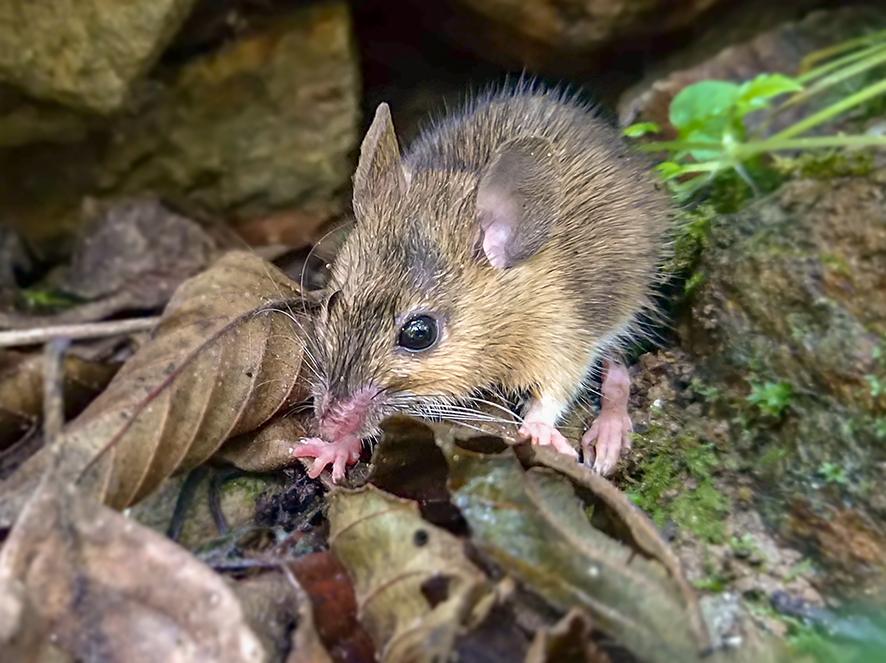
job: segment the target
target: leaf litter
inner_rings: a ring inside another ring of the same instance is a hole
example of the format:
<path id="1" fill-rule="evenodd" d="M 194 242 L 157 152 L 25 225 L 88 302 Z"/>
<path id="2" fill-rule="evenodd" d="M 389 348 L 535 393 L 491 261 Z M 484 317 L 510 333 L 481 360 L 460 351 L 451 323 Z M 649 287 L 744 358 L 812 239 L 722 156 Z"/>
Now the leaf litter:
<path id="1" fill-rule="evenodd" d="M 48 451 L 36 456 L 0 487 L 0 515 L 13 527 L 0 556 L 0 651 L 27 651 L 38 659 L 59 651 L 88 660 L 177 660 L 183 650 L 210 652 L 204 660 L 441 662 L 456 656 L 462 660 L 605 663 L 615 651 L 616 660 L 697 662 L 710 646 L 695 598 L 672 554 L 649 520 L 611 483 L 548 450 L 512 444 L 511 432 L 478 432 L 396 416 L 386 423 L 363 486 L 329 492 L 325 516 L 291 520 L 314 541 L 327 539 L 331 551 L 280 544 L 261 553 L 249 552 L 247 536 L 227 552 L 235 562 L 216 573 L 188 551 L 114 511 L 138 502 L 168 478 L 212 459 L 265 473 L 292 464 L 290 445 L 307 432 L 304 418 L 286 416 L 306 401 L 308 361 L 303 351 L 315 302 L 279 271 L 249 253 L 231 253 L 177 290 L 152 338 L 124 365 L 107 389 L 66 428 L 52 451 L 60 459 L 56 474 L 46 481 Z M 209 595 L 230 608 L 222 619 L 211 609 L 196 619 L 184 606 Z M 306 540 L 288 529 L 281 508 L 267 531 L 279 541 Z M 313 558 L 337 580 L 330 584 L 305 573 Z M 138 659 L 139 647 L 155 648 L 167 657 Z M 70 588 L 88 588 L 85 603 Z M 237 554 L 254 563 L 236 567 Z M 372 637 L 360 645 L 362 628 Z M 99 641 L 106 650 L 89 649 Z"/>

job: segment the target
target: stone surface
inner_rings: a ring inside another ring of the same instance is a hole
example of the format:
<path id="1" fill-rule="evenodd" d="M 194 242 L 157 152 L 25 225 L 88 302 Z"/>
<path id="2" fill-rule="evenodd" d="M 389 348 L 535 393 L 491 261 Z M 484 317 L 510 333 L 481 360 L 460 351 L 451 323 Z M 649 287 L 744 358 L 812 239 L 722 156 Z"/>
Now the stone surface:
<path id="1" fill-rule="evenodd" d="M 829 583 L 842 591 L 886 592 L 886 499 L 880 487 L 886 477 L 886 292 L 886 171 L 876 171 L 869 176 L 829 180 L 800 179 L 786 184 L 780 191 L 736 215 L 719 219 L 712 229 L 702 271 L 704 278 L 690 312 L 680 323 L 681 342 L 697 362 L 707 384 L 714 385 L 731 419 L 731 444 L 762 487 L 759 494 L 765 496 L 764 515 L 784 536 L 815 556 L 829 572 Z M 781 414 L 765 413 L 747 400 L 754 385 L 780 381 L 792 385 Z"/>
<path id="2" fill-rule="evenodd" d="M 564 55 L 587 54 L 608 47 L 618 47 L 685 27 L 714 5 L 725 4 L 727 0 L 564 0 L 557 2 L 546 0 L 457 0 L 455 4 L 461 4 L 479 21 L 459 21 L 458 15 L 451 18 L 450 34 L 461 32 L 464 44 L 483 51 L 492 59 L 514 64 L 545 67 L 557 65 Z"/>
<path id="3" fill-rule="evenodd" d="M 0 79 L 20 87 L 36 98 L 52 100 L 75 108 L 106 114 L 119 109 L 125 101 L 131 84 L 152 66 L 188 15 L 196 0 L 77 0 L 1 0 L 0 8 Z"/>
<path id="4" fill-rule="evenodd" d="M 732 44 L 732 39 L 746 31 L 738 16 L 740 25 L 721 24 L 685 50 L 663 60 L 642 80 L 624 93 L 618 103 L 619 122 L 623 127 L 638 121 L 652 121 L 662 126 L 669 135 L 676 135 L 667 120 L 670 102 L 679 91 L 691 84 L 703 80 L 727 80 L 739 83 L 753 78 L 761 73 L 778 72 L 795 75 L 804 57 L 815 51 L 886 26 L 886 8 L 871 6 L 856 6 L 827 11 L 816 11 L 797 21 L 790 21 L 749 38 L 743 38 Z M 811 111 L 812 107 L 821 107 L 835 100 L 828 94 L 818 95 L 811 104 L 804 104 L 779 115 L 768 128 L 768 133 L 773 133 L 792 124 Z M 755 127 L 752 115 L 748 120 L 749 129 Z M 846 90 L 838 89 L 836 95 L 844 95 Z M 833 128 L 823 127 L 819 130 L 833 132 Z"/>
<path id="5" fill-rule="evenodd" d="M 196 57 L 178 69 L 159 68 L 151 79 L 137 86 L 128 113 L 108 122 L 82 126 L 60 114 L 56 124 L 30 123 L 32 134 L 45 141 L 23 144 L 23 133 L 8 134 L 18 145 L 0 150 L 0 218 L 19 230 L 44 256 L 69 250 L 67 239 L 78 232 L 83 197 L 103 198 L 134 195 L 156 195 L 195 217 L 248 222 L 282 212 L 301 215 L 316 228 L 345 205 L 359 133 L 359 74 L 348 9 L 344 2 L 325 2 L 276 15 L 218 51 Z M 14 106 L 10 100 L 8 113 L 24 121 L 34 117 L 34 105 Z M 6 136 L 0 117 L 0 143 Z M 7 109 L 0 101 L 0 116 Z"/>
<path id="6" fill-rule="evenodd" d="M 359 116 L 359 79 L 348 9 L 343 1 L 312 5 L 280 18 L 216 53 L 184 65 L 170 85 L 154 91 L 136 115 L 119 123 L 104 163 L 101 185 L 104 190 L 127 193 L 149 191 L 208 213 L 241 218 L 267 214 L 292 205 L 310 209 L 326 205 L 347 188 L 352 169 L 351 152 L 356 148 Z"/>

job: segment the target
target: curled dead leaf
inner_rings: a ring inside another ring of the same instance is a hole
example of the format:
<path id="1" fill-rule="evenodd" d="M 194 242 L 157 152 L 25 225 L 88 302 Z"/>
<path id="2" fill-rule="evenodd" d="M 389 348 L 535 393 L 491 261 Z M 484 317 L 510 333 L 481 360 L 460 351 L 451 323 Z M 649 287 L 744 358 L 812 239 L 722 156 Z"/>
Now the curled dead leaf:
<path id="1" fill-rule="evenodd" d="M 107 388 L 81 415 L 67 426 L 60 442 L 63 446 L 60 479 L 77 481 L 83 490 L 115 508 L 122 509 L 140 500 L 171 474 L 192 469 L 212 456 L 226 440 L 257 428 L 278 412 L 286 410 L 306 396 L 303 359 L 309 303 L 292 281 L 274 267 L 250 253 L 229 253 L 210 269 L 182 284 L 171 300 L 152 339 L 123 366 Z M 18 505 L 31 488 L 41 461 L 40 454 L 20 470 L 21 475 L 0 486 L 0 495 Z M 0 511 L 7 520 L 9 510 L 0 506 Z"/>
<path id="2" fill-rule="evenodd" d="M 602 479 L 570 460 L 570 466 L 576 468 L 566 479 L 560 472 L 544 467 L 524 468 L 511 447 L 498 454 L 483 454 L 458 445 L 473 436 L 447 427 L 436 427 L 439 442 L 451 465 L 450 483 L 456 505 L 470 525 L 472 542 L 492 558 L 508 574 L 564 612 L 577 607 L 587 613 L 599 628 L 644 661 L 655 663 L 698 661 L 707 644 L 697 603 L 685 594 L 680 569 L 651 555 L 637 554 L 645 549 L 624 544 L 593 527 L 575 492 L 574 481 L 592 491 Z M 601 489 L 609 502 L 625 502 L 617 508 L 635 521 L 620 528 L 639 533 L 646 550 L 665 549 L 649 542 L 658 535 L 650 522 L 647 529 L 637 523 L 646 518 L 613 486 L 612 491 Z"/>

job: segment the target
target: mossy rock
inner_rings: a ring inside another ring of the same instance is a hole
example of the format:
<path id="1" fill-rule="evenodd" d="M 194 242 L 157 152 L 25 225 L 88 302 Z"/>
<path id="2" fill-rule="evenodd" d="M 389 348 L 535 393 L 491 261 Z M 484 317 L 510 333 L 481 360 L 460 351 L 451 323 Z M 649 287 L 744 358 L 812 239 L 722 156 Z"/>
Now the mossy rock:
<path id="1" fill-rule="evenodd" d="M 719 388 L 723 408 L 732 414 L 732 436 L 746 470 L 761 479 L 760 504 L 773 525 L 791 541 L 800 542 L 828 568 L 837 587 L 846 592 L 886 590 L 886 496 L 880 491 L 886 459 L 886 341 L 886 171 L 873 171 L 865 176 L 795 180 L 738 214 L 719 217 L 711 225 L 692 306 L 678 325 L 681 344 L 698 363 L 705 382 Z M 779 389 L 777 408 L 766 400 Z"/>

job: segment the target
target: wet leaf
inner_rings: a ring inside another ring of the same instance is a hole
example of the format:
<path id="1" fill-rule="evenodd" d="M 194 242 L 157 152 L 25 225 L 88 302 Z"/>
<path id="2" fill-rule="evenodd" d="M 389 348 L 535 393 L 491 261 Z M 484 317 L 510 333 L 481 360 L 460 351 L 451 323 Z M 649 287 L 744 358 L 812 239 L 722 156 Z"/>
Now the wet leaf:
<path id="1" fill-rule="evenodd" d="M 453 430 L 441 442 L 449 460 L 454 500 L 471 527 L 472 542 L 491 557 L 504 571 L 563 611 L 578 607 L 587 612 L 597 626 L 645 662 L 698 661 L 704 637 L 696 628 L 701 619 L 694 613 L 696 606 L 688 600 L 683 586 L 667 566 L 653 558 L 637 554 L 637 547 L 627 546 L 592 526 L 575 493 L 573 483 L 551 469 L 539 467 L 524 469 L 511 448 L 497 455 L 482 454 L 455 446 Z M 643 516 L 613 486 L 609 501 L 622 500 L 639 518 Z M 657 547 L 641 534 L 642 550 Z M 571 461 L 576 476 L 589 470 Z M 588 488 L 605 479 L 583 482 Z M 632 532 L 641 529 L 627 524 L 623 527 Z"/>
<path id="2" fill-rule="evenodd" d="M 240 604 L 223 580 L 189 553 L 166 538 L 79 494 L 73 487 L 45 480 L 28 504 L 0 553 L 0 652 L 4 661 L 48 661 L 66 655 L 78 660 L 129 663 L 212 661 L 218 663 L 257 663 L 265 661 L 265 653 L 254 632 L 246 624 Z"/>
<path id="3" fill-rule="evenodd" d="M 301 374 L 305 330 L 299 319 L 306 304 L 293 283 L 275 268 L 248 253 L 230 253 L 212 268 L 183 284 L 169 304 L 153 337 L 122 367 L 107 389 L 75 420 L 66 427 L 62 440 L 62 480 L 77 480 L 82 488 L 114 508 L 126 508 L 146 495 L 171 474 L 192 469 L 212 456 L 227 439 L 253 430 L 306 396 L 305 383 Z M 28 492 L 30 479 L 38 474 L 40 459 L 36 457 L 22 468 L 21 475 L 0 486 L 0 494 L 19 499 Z M 0 514 L 6 517 L 13 508 L 0 506 Z"/>
<path id="4" fill-rule="evenodd" d="M 457 634 L 485 587 L 485 577 L 465 556 L 462 544 L 455 536 L 421 519 L 416 503 L 396 498 L 369 485 L 357 490 L 337 490 L 329 495 L 330 545 L 353 578 L 361 622 L 371 634 L 380 651 L 379 660 L 389 663 L 407 661 L 414 663 L 448 660 Z"/>

